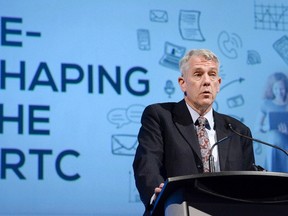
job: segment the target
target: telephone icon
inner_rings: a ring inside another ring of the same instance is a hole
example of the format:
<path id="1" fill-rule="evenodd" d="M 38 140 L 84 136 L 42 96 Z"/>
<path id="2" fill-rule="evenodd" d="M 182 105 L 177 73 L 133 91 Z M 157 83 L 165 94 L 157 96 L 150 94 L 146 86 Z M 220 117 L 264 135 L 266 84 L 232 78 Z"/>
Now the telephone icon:
<path id="1" fill-rule="evenodd" d="M 219 34 L 218 39 L 218 46 L 221 52 L 227 57 L 231 59 L 236 59 L 238 56 L 238 51 L 241 47 L 242 49 L 242 41 L 240 37 L 237 34 L 233 33 L 230 35 L 225 31 L 223 31 Z"/>

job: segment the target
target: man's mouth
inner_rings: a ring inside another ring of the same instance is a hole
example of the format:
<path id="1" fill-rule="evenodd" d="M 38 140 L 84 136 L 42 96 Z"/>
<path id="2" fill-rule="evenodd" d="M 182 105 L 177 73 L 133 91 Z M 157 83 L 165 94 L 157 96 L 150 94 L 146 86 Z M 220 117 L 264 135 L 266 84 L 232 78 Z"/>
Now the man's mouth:
<path id="1" fill-rule="evenodd" d="M 203 91 L 202 94 L 210 94 L 212 92 L 208 91 Z"/>

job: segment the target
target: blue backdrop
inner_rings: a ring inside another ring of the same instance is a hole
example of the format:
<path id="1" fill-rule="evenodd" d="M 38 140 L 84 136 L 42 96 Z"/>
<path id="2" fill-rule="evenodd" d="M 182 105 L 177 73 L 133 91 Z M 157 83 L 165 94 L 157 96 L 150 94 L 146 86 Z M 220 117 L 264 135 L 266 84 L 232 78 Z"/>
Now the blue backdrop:
<path id="1" fill-rule="evenodd" d="M 7 215 L 141 215 L 144 209 L 134 184 L 132 165 L 133 158 L 137 144 L 137 135 L 140 125 L 140 118 L 144 107 L 150 103 L 181 100 L 183 96 L 178 86 L 177 79 L 179 75 L 178 62 L 187 50 L 194 48 L 209 48 L 220 57 L 222 85 L 214 107 L 217 111 L 234 116 L 250 126 L 255 138 L 267 141 L 269 135 L 258 132 L 257 116 L 261 113 L 262 97 L 268 76 L 277 71 L 287 73 L 288 55 L 288 5 L 287 1 L 265 0 L 235 0 L 201 1 L 191 0 L 159 1 L 147 0 L 140 1 L 126 0 L 120 1 L 90 0 L 78 1 L 56 0 L 32 1 L 0 0 L 1 43 L 0 50 L 0 154 L 1 161 L 0 171 L 0 215 Z M 271 165 L 270 148 L 255 143 L 255 152 L 257 163 L 269 170 Z"/>

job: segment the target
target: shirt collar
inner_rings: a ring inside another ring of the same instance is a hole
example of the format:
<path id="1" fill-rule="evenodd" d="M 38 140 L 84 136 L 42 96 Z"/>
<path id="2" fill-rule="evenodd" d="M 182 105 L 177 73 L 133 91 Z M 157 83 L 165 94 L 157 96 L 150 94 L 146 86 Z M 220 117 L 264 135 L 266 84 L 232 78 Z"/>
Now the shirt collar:
<path id="1" fill-rule="evenodd" d="M 211 110 L 207 112 L 204 116 L 208 121 L 210 126 L 210 128 L 212 128 L 213 130 L 214 126 L 213 110 L 212 108 Z M 190 106 L 186 103 L 188 109 L 192 118 L 193 122 L 195 123 L 198 118 L 200 115 Z"/>

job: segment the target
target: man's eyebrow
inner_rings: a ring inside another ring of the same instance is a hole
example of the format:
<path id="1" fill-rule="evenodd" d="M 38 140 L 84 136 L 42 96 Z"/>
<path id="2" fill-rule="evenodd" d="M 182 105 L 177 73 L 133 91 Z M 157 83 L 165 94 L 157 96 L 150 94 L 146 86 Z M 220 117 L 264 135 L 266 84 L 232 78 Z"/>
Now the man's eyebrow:
<path id="1" fill-rule="evenodd" d="M 213 71 L 217 72 L 218 70 L 218 68 L 216 67 L 213 67 L 209 68 L 209 71 Z M 196 67 L 195 69 L 194 67 L 194 71 L 204 71 L 204 69 L 200 67 Z"/>

